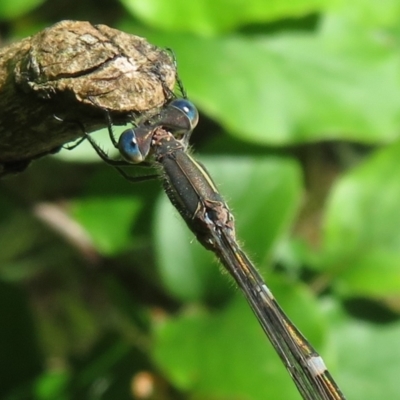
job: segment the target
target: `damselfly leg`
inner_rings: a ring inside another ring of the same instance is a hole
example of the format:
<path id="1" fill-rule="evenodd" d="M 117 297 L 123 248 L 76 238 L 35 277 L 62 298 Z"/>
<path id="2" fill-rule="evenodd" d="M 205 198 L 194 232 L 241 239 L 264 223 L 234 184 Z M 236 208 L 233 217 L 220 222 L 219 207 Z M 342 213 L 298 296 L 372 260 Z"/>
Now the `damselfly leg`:
<path id="1" fill-rule="evenodd" d="M 172 48 L 166 48 L 165 50 L 169 52 L 172 58 L 172 60 L 174 64 L 176 72 L 175 76 L 178 87 L 181 94 L 184 99 L 187 99 L 187 93 L 184 87 L 182 80 L 181 80 L 177 71 L 178 71 L 178 67 L 176 55 Z"/>
<path id="2" fill-rule="evenodd" d="M 54 116 L 59 122 L 75 124 L 79 126 L 84 136 L 71 146 L 65 148 L 70 151 L 80 145 L 83 141 L 87 140 L 91 145 L 98 155 L 104 162 L 113 167 L 127 180 L 131 182 L 137 183 L 154 179 L 159 176 L 155 174 L 138 176 L 133 176 L 124 171 L 121 167 L 131 167 L 135 165 L 135 163 L 124 160 L 116 160 L 108 156 L 108 155 L 99 145 L 86 130 L 84 126 L 80 121 L 74 120 L 64 120 L 57 116 Z M 130 136 L 129 150 L 131 154 L 136 154 L 136 157 L 141 157 L 140 149 L 136 140 L 135 131 L 132 129 L 128 129 L 123 132 L 125 137 Z M 108 125 L 109 136 L 114 138 L 113 145 L 118 149 L 118 143 L 115 138 L 113 133 L 111 124 Z M 143 161 L 139 167 L 151 167 L 151 164 Z M 125 139 L 125 144 L 128 148 L 128 144 Z M 109 123 L 112 118 L 108 118 Z M 107 114 L 109 116 L 108 111 Z"/>

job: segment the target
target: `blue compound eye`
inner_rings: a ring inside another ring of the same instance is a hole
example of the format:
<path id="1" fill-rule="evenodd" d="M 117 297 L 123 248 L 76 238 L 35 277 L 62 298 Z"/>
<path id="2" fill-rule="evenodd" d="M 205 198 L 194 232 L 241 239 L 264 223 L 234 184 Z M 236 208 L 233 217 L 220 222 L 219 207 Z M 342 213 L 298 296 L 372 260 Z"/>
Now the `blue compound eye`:
<path id="1" fill-rule="evenodd" d="M 194 105 L 193 103 L 186 99 L 174 99 L 169 105 L 170 107 L 174 107 L 178 109 L 184 113 L 188 118 L 190 122 L 191 128 L 192 130 L 197 125 L 199 118 L 198 110 L 197 109 Z"/>
<path id="2" fill-rule="evenodd" d="M 138 144 L 135 131 L 132 129 L 127 129 L 120 135 L 118 143 L 118 148 L 122 157 L 127 161 L 134 164 L 143 162 L 145 157 L 143 155 Z"/>

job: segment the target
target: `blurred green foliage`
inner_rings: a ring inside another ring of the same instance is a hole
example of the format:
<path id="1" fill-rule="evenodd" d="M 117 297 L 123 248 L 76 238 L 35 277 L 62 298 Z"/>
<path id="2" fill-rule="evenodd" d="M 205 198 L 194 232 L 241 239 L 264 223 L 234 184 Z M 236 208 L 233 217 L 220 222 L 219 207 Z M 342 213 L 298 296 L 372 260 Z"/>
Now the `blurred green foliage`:
<path id="1" fill-rule="evenodd" d="M 0 32 L 3 43 L 21 38 L 63 19 L 79 19 L 108 25 L 144 37 L 156 45 L 175 49 L 181 77 L 190 96 L 201 111 L 201 121 L 192 138 L 197 157 L 206 165 L 236 216 L 239 238 L 272 289 L 279 302 L 321 354 L 349 400 L 398 399 L 398 371 L 400 364 L 400 153 L 399 141 L 400 123 L 400 1 L 361 0 L 349 2 L 334 0 L 163 1 L 155 0 L 62 1 L 2 0 L 0 4 Z M 5 400 L 130 399 L 210 399 L 217 400 L 301 399 L 241 295 L 208 252 L 201 248 L 168 202 L 157 181 L 132 186 L 96 158 L 90 147 L 83 145 L 75 150 L 36 161 L 26 172 L 0 181 L 0 398 Z"/>

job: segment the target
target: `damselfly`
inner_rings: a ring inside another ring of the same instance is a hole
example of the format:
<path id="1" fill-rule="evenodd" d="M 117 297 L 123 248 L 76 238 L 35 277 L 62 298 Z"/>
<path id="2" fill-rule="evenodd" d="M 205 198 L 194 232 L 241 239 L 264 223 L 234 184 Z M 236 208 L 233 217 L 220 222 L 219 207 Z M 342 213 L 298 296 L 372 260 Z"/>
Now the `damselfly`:
<path id="1" fill-rule="evenodd" d="M 120 167 L 145 162 L 151 165 L 159 166 L 166 193 L 200 243 L 215 254 L 240 287 L 263 329 L 289 373 L 303 398 L 309 400 L 341 400 L 346 399 L 333 379 L 320 356 L 285 314 L 258 272 L 236 241 L 234 218 L 206 169 L 187 152 L 189 137 L 198 120 L 198 113 L 194 105 L 186 99 L 176 99 L 165 106 L 156 121 L 150 124 L 142 124 L 134 129 L 129 129 L 122 133 L 118 141 L 113 137 L 111 125 L 109 129 L 111 140 L 119 150 L 124 160 L 111 160 L 98 146 L 92 137 L 85 135 L 101 158 L 114 167 L 126 178 L 137 182 L 137 178 L 131 177 Z"/>

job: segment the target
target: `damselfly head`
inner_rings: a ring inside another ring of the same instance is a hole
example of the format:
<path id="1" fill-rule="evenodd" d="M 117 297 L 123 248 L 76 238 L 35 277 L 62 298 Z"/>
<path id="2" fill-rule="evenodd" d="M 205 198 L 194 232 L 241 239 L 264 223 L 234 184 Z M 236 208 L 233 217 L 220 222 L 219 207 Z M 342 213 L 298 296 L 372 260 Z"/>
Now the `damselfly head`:
<path id="1" fill-rule="evenodd" d="M 123 158 L 128 162 L 134 164 L 143 163 L 151 152 L 151 142 L 155 129 L 160 128 L 164 128 L 173 135 L 173 137 L 183 145 L 185 149 L 188 147 L 191 132 L 198 123 L 199 115 L 195 106 L 186 99 L 180 98 L 173 100 L 164 107 L 156 119 L 150 122 L 145 122 L 140 124 L 134 129 L 128 129 L 122 133 L 118 141 L 118 148 Z"/>

